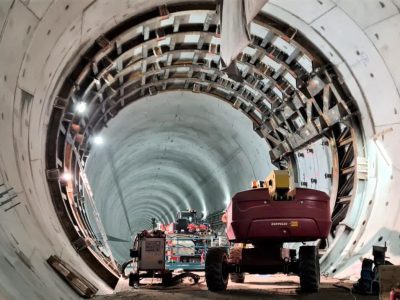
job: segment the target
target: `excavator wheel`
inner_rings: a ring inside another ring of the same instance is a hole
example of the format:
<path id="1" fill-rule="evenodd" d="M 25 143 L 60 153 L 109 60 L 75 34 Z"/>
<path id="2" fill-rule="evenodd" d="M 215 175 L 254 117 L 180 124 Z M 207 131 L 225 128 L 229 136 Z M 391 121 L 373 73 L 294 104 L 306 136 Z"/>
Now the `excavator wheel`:
<path id="1" fill-rule="evenodd" d="M 228 259 L 226 251 L 224 248 L 210 248 L 207 252 L 205 264 L 205 275 L 207 286 L 210 291 L 222 291 L 226 290 L 228 282 L 229 277 L 228 268 L 227 269 L 228 263 Z"/>
<path id="2" fill-rule="evenodd" d="M 320 278 L 320 270 L 318 254 L 318 248 L 314 246 L 301 246 L 299 250 L 299 273 L 301 290 L 302 292 L 311 293 L 317 292 L 319 290 Z"/>

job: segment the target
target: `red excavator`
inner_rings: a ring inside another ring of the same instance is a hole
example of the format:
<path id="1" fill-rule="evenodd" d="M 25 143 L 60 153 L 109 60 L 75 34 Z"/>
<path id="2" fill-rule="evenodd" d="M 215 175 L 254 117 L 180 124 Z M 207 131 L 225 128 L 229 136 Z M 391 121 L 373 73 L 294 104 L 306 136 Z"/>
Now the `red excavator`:
<path id="1" fill-rule="evenodd" d="M 329 197 L 326 193 L 315 190 L 302 188 L 290 189 L 290 181 L 289 172 L 285 170 L 272 171 L 265 181 L 253 182 L 253 189 L 240 192 L 234 195 L 223 217 L 226 227 L 227 238 L 234 245 L 229 249 L 221 247 L 210 248 L 207 253 L 205 264 L 205 275 L 208 289 L 212 291 L 222 291 L 226 289 L 230 274 L 232 282 L 244 282 L 244 273 L 269 274 L 282 273 L 299 275 L 301 291 L 306 292 L 315 292 L 319 290 L 320 275 L 318 247 L 313 245 L 303 245 L 296 249 L 283 248 L 283 243 L 314 241 L 327 238 L 331 225 Z"/>

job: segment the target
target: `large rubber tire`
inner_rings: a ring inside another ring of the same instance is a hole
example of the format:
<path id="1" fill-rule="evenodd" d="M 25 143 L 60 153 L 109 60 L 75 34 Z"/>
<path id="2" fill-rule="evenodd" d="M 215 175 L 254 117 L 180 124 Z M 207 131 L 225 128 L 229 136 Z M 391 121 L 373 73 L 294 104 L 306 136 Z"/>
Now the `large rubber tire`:
<path id="1" fill-rule="evenodd" d="M 245 277 L 244 273 L 240 272 L 241 273 L 230 273 L 230 278 L 232 282 L 237 283 L 244 283 L 245 279 Z"/>
<path id="2" fill-rule="evenodd" d="M 301 246 L 299 250 L 299 273 L 301 290 L 302 292 L 311 293 L 318 292 L 319 288 L 320 280 L 320 270 L 318 254 L 318 248 L 314 246 Z"/>
<path id="3" fill-rule="evenodd" d="M 226 290 L 229 278 L 229 274 L 227 268 L 227 261 L 228 259 L 226 251 L 224 248 L 210 248 L 207 252 L 205 263 L 205 275 L 207 286 L 210 291 L 222 291 Z"/>

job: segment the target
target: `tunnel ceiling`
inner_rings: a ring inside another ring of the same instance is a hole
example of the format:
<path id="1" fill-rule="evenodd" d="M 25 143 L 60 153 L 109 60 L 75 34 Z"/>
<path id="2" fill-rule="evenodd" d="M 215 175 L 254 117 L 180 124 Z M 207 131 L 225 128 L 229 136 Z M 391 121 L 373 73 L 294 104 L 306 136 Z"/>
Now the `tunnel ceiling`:
<path id="1" fill-rule="evenodd" d="M 48 133 L 47 154 L 47 173 L 54 204 L 67 234 L 79 250 L 101 258 L 113 269 L 112 260 L 108 260 L 87 214 L 85 200 L 92 198 L 83 169 L 93 147 L 93 136 L 103 133 L 108 136 L 103 153 L 93 151 L 100 161 L 109 163 L 105 176 L 116 182 L 107 191 L 112 199 L 101 201 L 100 209 L 109 234 L 124 237 L 134 231 L 133 219 L 128 215 L 135 209 L 134 202 L 126 200 L 126 208 L 106 212 L 111 202 L 135 196 L 134 191 L 144 198 L 150 198 L 145 182 L 152 179 L 161 199 L 174 198 L 184 203 L 186 194 L 192 195 L 186 186 L 213 175 L 211 164 L 224 165 L 224 160 L 240 146 L 243 156 L 262 146 L 253 146 L 247 150 L 245 142 L 253 135 L 241 128 L 234 129 L 239 139 L 232 138 L 234 130 L 216 122 L 206 122 L 204 118 L 217 116 L 227 108 L 211 109 L 217 104 L 209 104 L 211 98 L 225 101 L 251 121 L 255 134 L 264 139 L 269 150 L 268 158 L 278 167 L 292 169 L 298 184 L 295 152 L 324 137 L 322 144 L 332 148 L 334 167 L 328 178 L 332 179 L 333 219 L 332 240 L 337 235 L 336 227 L 344 218 L 354 196 L 352 192 L 355 184 L 355 153 L 357 146 L 357 108 L 335 70 L 307 39 L 294 29 L 265 15 L 259 14 L 251 25 L 252 43 L 237 57 L 236 64 L 243 78 L 241 82 L 236 81 L 220 70 L 219 43 L 220 29 L 217 14 L 218 8 L 213 1 L 200 1 L 158 7 L 127 20 L 101 36 L 81 57 L 60 90 L 54 104 Z M 168 118 L 161 113 L 166 108 L 148 104 L 152 98 L 155 102 L 170 99 L 172 113 L 179 107 L 193 115 L 183 127 L 173 123 L 156 131 L 161 122 L 152 123 L 142 115 L 128 121 L 129 112 L 137 115 L 143 109 L 159 115 L 159 119 Z M 211 187 L 223 198 L 244 184 L 252 174 L 248 165 L 244 173 L 235 178 L 234 174 L 226 173 L 223 185 Z M 219 209 L 224 200 L 215 200 L 199 189 L 193 196 L 193 203 L 202 204 L 201 210 Z M 103 198 L 101 191 L 111 182 L 99 176 L 94 158 L 88 165 L 93 165 L 91 178 L 96 186 L 95 198 Z M 152 163 L 148 164 L 138 158 L 147 156 L 152 160 L 170 165 L 160 175 L 169 179 L 155 181 Z M 124 172 L 129 166 L 139 168 L 140 185 L 131 186 Z M 175 198 L 178 189 L 168 196 L 162 186 L 174 180 L 186 180 L 179 191 L 181 195 Z M 161 219 L 170 220 L 172 213 L 164 214 L 165 210 L 173 208 L 172 200 L 167 200 L 163 209 L 154 207 L 153 211 Z M 139 149 L 124 151 L 129 145 L 130 135 L 144 140 Z M 203 143 L 210 143 L 210 148 L 202 149 L 195 143 L 194 134 L 203 135 Z M 199 105 L 198 114 L 189 111 L 189 102 L 199 98 L 205 101 L 192 104 Z M 75 108 L 82 101 L 88 106 L 85 114 L 78 113 Z M 72 172 L 72 180 L 59 179 L 59 172 Z M 170 150 L 163 155 L 162 149 L 152 154 L 145 149 L 161 149 L 167 143 Z M 193 160 L 189 155 L 181 155 L 183 146 L 187 150 L 194 146 Z M 120 233 L 113 221 L 131 225 Z M 250 158 L 237 159 L 236 170 Z M 144 206 L 137 211 L 149 215 L 151 208 Z M 216 133 L 205 135 L 206 128 L 216 128 Z M 98 263 L 93 260 L 89 262 L 97 269 Z M 152 138 L 147 138 L 146 130 L 151 133 Z M 155 195 L 149 201 L 156 201 Z M 114 129 L 118 134 L 110 134 Z"/>
<path id="2" fill-rule="evenodd" d="M 151 217 L 165 224 L 174 220 L 177 211 L 193 208 L 204 214 L 224 209 L 227 202 L 235 192 L 249 188 L 251 180 L 264 178 L 273 167 L 268 158 L 268 146 L 253 130 L 251 121 L 242 114 L 223 101 L 217 101 L 211 96 L 186 92 L 169 92 L 146 98 L 130 105 L 111 121 L 101 133 L 104 143 L 93 147 L 87 163 L 86 170 L 105 229 L 110 238 L 111 247 L 121 260 L 128 258 L 130 243 L 118 242 L 115 238 L 131 241 L 131 237 L 144 229 L 151 228 Z"/>

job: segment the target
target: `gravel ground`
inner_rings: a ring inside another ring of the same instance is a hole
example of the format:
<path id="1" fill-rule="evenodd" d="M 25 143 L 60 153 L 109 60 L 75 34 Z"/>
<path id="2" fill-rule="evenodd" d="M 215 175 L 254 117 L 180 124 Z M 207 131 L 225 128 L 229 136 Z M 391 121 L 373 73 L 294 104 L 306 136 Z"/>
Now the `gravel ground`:
<path id="1" fill-rule="evenodd" d="M 188 279 L 173 287 L 165 288 L 158 285 L 155 280 L 148 280 L 143 282 L 139 289 L 133 289 L 129 287 L 126 280 L 122 280 L 117 287 L 118 292 L 112 295 L 96 296 L 95 300 L 127 299 L 166 300 L 170 299 L 177 300 L 191 299 L 189 300 L 213 299 L 217 300 L 234 299 L 302 299 L 316 300 L 318 299 L 329 300 L 344 299 L 355 300 L 374 300 L 379 298 L 377 297 L 356 295 L 352 294 L 344 288 L 335 287 L 334 284 L 338 284 L 344 287 L 351 287 L 352 283 L 340 281 L 330 278 L 322 278 L 320 292 L 313 294 L 301 294 L 298 290 L 299 284 L 298 277 L 294 276 L 277 275 L 271 276 L 247 275 L 244 284 L 229 283 L 227 291 L 219 293 L 208 292 L 203 276 L 198 284 L 193 284 Z"/>

